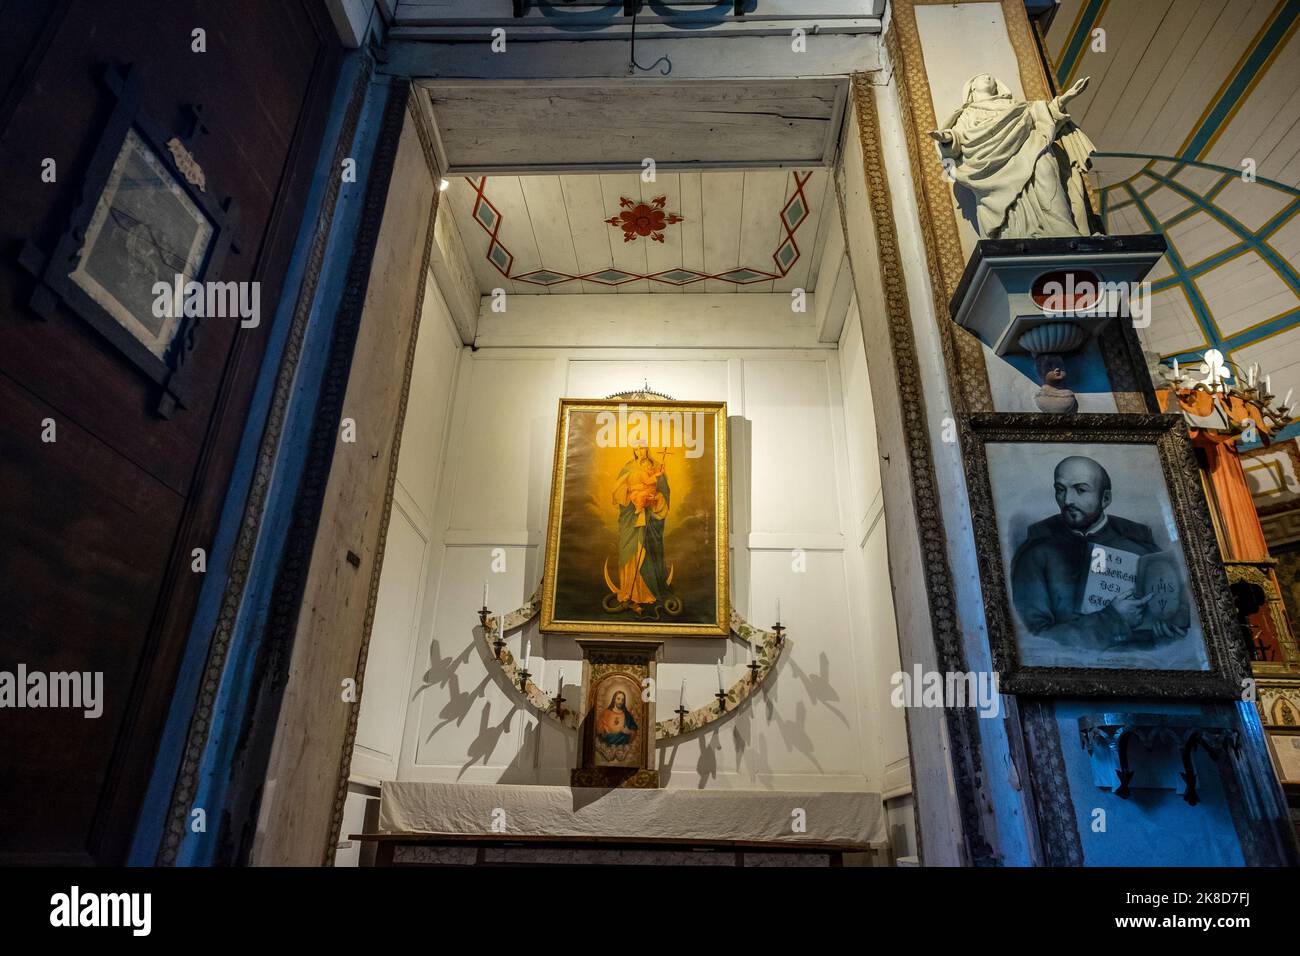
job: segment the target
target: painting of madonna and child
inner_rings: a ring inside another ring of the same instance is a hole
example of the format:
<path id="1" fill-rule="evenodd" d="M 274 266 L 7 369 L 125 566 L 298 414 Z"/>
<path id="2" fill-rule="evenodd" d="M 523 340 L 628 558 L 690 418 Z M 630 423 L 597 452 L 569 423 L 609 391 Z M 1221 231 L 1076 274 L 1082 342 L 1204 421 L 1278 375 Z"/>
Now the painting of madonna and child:
<path id="1" fill-rule="evenodd" d="M 725 635 L 729 629 L 727 561 L 727 453 L 725 404 L 634 400 L 563 400 L 560 405 L 545 563 L 541 628 L 567 632 Z"/>
<path id="2" fill-rule="evenodd" d="M 1208 670 L 1210 665 L 1179 534 L 1155 444 L 991 442 L 985 446 L 1004 567 L 1011 598 L 1019 663 L 1023 667 L 1132 668 L 1167 670 Z"/>

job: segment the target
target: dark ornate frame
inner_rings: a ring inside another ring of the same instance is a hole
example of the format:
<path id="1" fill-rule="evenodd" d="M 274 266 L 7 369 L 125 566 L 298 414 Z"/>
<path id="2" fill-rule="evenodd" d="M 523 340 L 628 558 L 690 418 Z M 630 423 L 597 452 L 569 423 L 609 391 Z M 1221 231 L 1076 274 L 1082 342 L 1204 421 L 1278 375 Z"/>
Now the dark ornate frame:
<path id="1" fill-rule="evenodd" d="M 1190 442 L 1178 415 L 1100 414 L 1053 415 L 1028 413 L 963 415 L 961 429 L 976 548 L 983 570 L 981 581 L 991 650 L 1004 692 L 1031 695 L 1240 699 L 1244 679 L 1251 674 L 1243 645 L 1235 636 L 1235 609 Z M 1208 671 L 1054 667 L 1024 667 L 1020 661 L 985 449 L 988 442 L 1150 444 L 1156 447 L 1181 541 L 1193 596 L 1201 621 L 1209 667 Z"/>
<path id="2" fill-rule="evenodd" d="M 655 743 L 656 703 L 653 697 L 644 703 L 645 726 L 640 735 L 638 767 L 620 767 L 598 766 L 595 761 L 595 715 L 598 702 L 596 691 L 602 680 L 613 674 L 624 676 L 640 685 L 646 677 L 653 683 L 657 678 L 657 665 L 663 646 L 662 641 L 579 638 L 577 642 L 583 651 L 583 701 L 580 713 L 578 765 L 570 773 L 572 787 L 651 789 L 660 787 L 659 770 L 655 767 L 656 751 Z"/>
<path id="3" fill-rule="evenodd" d="M 194 281 L 207 281 L 218 277 L 233 236 L 236 212 L 233 199 L 215 200 L 210 182 L 203 191 L 195 186 L 178 166 L 166 144 L 172 137 L 140 111 L 138 72 L 130 67 L 124 72 L 108 65 L 100 78 L 117 101 L 86 169 L 77 203 L 51 255 L 47 256 L 30 240 L 24 243 L 19 258 L 21 265 L 38 278 L 28 305 L 43 320 L 62 302 L 92 326 L 136 367 L 162 388 L 155 411 L 165 419 L 188 404 L 187 367 L 189 355 L 197 347 L 202 317 L 187 317 L 179 324 L 164 358 L 155 355 L 70 278 L 78 264 L 86 232 L 129 131 L 134 130 L 212 225 L 213 233 L 204 262 Z M 181 142 L 191 137 L 192 132 L 175 134 Z M 195 128 L 199 111 L 194 108 Z"/>

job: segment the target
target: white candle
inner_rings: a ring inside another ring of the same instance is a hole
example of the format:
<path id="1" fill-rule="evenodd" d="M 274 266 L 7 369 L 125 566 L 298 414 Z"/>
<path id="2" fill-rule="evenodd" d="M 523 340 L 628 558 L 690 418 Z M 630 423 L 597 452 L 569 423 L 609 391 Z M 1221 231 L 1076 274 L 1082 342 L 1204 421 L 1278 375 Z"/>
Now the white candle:
<path id="1" fill-rule="evenodd" d="M 753 641 L 747 642 L 748 652 L 748 663 L 752 665 L 755 660 Z"/>
<path id="2" fill-rule="evenodd" d="M 484 580 L 483 587 L 483 607 L 486 607 L 488 603 L 489 591 L 488 584 L 486 580 Z"/>
<path id="3" fill-rule="evenodd" d="M 720 693 L 723 691 L 723 682 L 721 665 L 719 661 L 715 666 L 716 668 L 718 689 Z"/>
<path id="4" fill-rule="evenodd" d="M 1248 381 L 1248 385 L 1252 388 L 1255 384 L 1258 365 L 1253 363 L 1249 370 Z"/>
<path id="5" fill-rule="evenodd" d="M 526 642 L 522 663 L 526 670 L 531 654 L 531 640 Z"/>
<path id="6" fill-rule="evenodd" d="M 1264 380 L 1264 390 L 1266 394 L 1271 395 L 1271 378 L 1269 375 L 1265 375 Z"/>
<path id="7" fill-rule="evenodd" d="M 776 600 L 776 623 L 780 624 L 781 620 L 781 612 L 780 599 L 779 596 Z"/>
<path id="8" fill-rule="evenodd" d="M 1173 377 L 1176 382 L 1179 378 L 1179 368 L 1178 361 L 1175 357 L 1173 360 Z"/>
<path id="9" fill-rule="evenodd" d="M 557 687 L 557 696 L 562 695 L 564 684 L 564 673 L 562 669 L 559 672 Z"/>
<path id="10" fill-rule="evenodd" d="M 679 697 L 679 708 L 684 709 L 684 702 L 687 682 L 685 678 L 683 678 Z"/>
<path id="11" fill-rule="evenodd" d="M 1289 389 L 1285 396 L 1282 403 L 1282 407 L 1286 408 L 1290 408 L 1290 404 L 1293 392 L 1293 389 Z"/>

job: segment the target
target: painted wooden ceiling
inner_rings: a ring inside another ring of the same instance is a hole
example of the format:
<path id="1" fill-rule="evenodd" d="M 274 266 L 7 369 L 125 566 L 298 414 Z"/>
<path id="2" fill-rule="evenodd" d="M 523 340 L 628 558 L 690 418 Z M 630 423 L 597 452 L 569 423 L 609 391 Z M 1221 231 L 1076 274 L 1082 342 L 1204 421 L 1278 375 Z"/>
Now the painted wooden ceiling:
<path id="1" fill-rule="evenodd" d="M 1273 392 L 1300 391 L 1300 81 L 1300 0 L 1062 0 L 1045 41 L 1059 89 L 1084 76 L 1092 76 L 1092 86 L 1071 106 L 1071 114 L 1097 145 L 1096 165 L 1108 233 L 1161 233 L 1170 249 L 1152 274 L 1152 325 L 1138 331 L 1146 347 L 1167 360 L 1196 361 L 1209 348 L 1217 348 L 1241 368 L 1257 362 L 1272 376 Z M 1104 31 L 1105 50 L 1093 50 L 1097 30 Z M 1283 435 L 1300 433 L 1296 422 Z"/>
<path id="2" fill-rule="evenodd" d="M 515 294 L 706 293 L 788 292 L 799 287 L 813 292 L 826 225 L 839 226 L 826 169 L 764 170 L 658 173 L 654 182 L 643 182 L 640 173 L 465 177 L 453 177 L 444 199 L 454 218 L 482 295 L 499 288 Z"/>

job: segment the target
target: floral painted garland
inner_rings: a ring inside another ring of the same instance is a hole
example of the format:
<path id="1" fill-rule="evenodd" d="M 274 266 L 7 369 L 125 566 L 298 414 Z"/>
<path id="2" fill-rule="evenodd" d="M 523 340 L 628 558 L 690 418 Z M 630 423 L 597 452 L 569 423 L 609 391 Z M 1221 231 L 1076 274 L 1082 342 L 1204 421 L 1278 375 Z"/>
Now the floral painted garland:
<path id="1" fill-rule="evenodd" d="M 704 705 L 678 717 L 655 722 L 656 742 L 692 733 L 733 713 L 774 671 L 787 642 L 783 629 L 767 631 L 754 627 L 742 619 L 733 607 L 730 618 L 730 631 L 750 643 L 756 642 L 755 659 L 758 669 L 734 683 L 726 692 L 726 710 L 719 710 L 717 703 Z M 540 588 L 523 606 L 502 616 L 492 616 L 484 609 L 479 612 L 484 638 L 494 659 L 501 668 L 509 684 L 535 711 L 569 729 L 578 730 L 580 708 L 566 708 L 557 713 L 556 702 L 531 680 L 520 682 L 521 662 L 504 644 L 505 631 L 518 629 L 537 616 L 540 610 Z"/>

